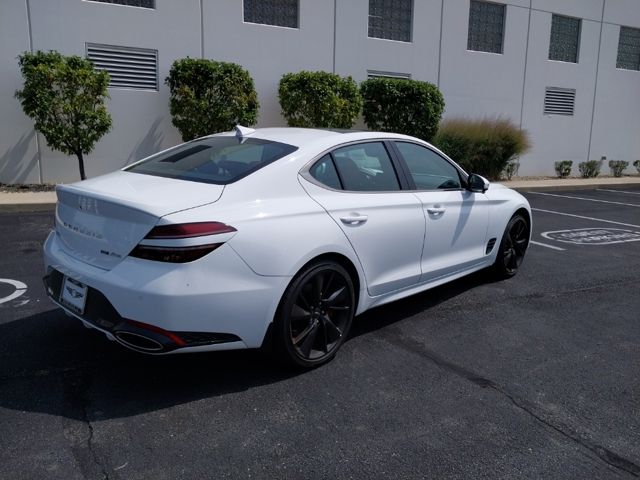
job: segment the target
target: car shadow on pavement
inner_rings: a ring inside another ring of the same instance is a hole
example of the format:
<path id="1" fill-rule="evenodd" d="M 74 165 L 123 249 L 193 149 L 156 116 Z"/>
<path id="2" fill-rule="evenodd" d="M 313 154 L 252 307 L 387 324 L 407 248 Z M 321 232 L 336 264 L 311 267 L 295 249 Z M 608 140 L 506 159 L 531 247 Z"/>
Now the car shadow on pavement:
<path id="1" fill-rule="evenodd" d="M 147 356 L 128 351 L 95 330 L 87 330 L 77 321 L 68 317 L 58 308 L 0 325 L 0 408 L 44 413 L 82 421 L 87 421 L 126 417 L 254 388 L 291 379 L 305 373 L 284 368 L 261 351 L 231 351 L 162 356 Z M 441 303 L 467 290 L 489 281 L 485 274 L 475 274 L 466 278 L 375 309 L 355 319 L 350 338 L 379 330 Z"/>

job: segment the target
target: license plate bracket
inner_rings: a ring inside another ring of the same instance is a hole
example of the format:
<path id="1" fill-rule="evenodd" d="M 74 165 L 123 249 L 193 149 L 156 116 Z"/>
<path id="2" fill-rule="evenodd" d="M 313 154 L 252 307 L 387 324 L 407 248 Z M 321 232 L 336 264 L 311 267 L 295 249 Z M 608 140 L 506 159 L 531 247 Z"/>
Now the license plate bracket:
<path id="1" fill-rule="evenodd" d="M 87 286 L 78 281 L 64 275 L 60 297 L 60 302 L 75 313 L 82 315 L 85 309 L 88 290 Z"/>

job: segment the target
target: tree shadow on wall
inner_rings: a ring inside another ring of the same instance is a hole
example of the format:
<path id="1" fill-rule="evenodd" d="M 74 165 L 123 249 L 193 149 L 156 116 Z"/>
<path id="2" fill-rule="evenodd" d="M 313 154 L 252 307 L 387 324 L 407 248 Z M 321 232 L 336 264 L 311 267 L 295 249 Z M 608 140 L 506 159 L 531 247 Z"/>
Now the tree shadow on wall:
<path id="1" fill-rule="evenodd" d="M 164 139 L 164 135 L 159 128 L 162 122 L 162 118 L 157 118 L 153 123 L 145 135 L 137 144 L 123 165 L 124 167 L 141 159 L 158 152 L 161 148 L 162 143 Z"/>
<path id="2" fill-rule="evenodd" d="M 16 183 L 24 183 L 27 179 L 32 171 L 37 168 L 38 155 L 36 151 L 30 160 L 26 158 L 31 142 L 35 139 L 35 129 L 28 134 L 23 135 L 18 142 L 6 150 L 4 154 L 0 157 L 0 178 L 2 182 L 11 184 Z"/>

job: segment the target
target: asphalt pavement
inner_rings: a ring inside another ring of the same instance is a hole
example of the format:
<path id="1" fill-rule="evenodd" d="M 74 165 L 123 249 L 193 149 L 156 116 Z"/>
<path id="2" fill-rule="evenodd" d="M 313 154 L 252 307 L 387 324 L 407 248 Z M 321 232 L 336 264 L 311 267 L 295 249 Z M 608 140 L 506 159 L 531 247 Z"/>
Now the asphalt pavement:
<path id="1" fill-rule="evenodd" d="M 349 339 L 331 364 L 303 374 L 283 370 L 257 351 L 149 357 L 129 352 L 65 315 L 46 300 L 41 283 L 41 245 L 53 222 L 52 210 L 0 213 L 0 479 L 355 478 L 491 478 L 607 479 L 640 477 L 640 187 L 616 186 L 599 189 L 525 193 L 534 209 L 533 242 L 517 277 L 495 283 L 483 272 L 358 316 Z"/>

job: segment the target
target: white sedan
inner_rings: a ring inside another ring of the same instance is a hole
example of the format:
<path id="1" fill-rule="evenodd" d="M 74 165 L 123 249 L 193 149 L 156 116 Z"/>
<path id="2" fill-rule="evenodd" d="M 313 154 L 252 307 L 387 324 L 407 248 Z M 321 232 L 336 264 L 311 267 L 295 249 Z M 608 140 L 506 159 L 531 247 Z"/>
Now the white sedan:
<path id="1" fill-rule="evenodd" d="M 236 126 L 235 131 L 201 138 L 166 150 L 116 172 L 74 184 L 57 186 L 56 226 L 45 242 L 46 289 L 50 299 L 86 326 L 102 331 L 108 338 L 136 351 L 155 354 L 261 347 L 267 340 L 286 361 L 301 367 L 313 367 L 330 360 L 347 337 L 354 316 L 369 309 L 436 286 L 487 267 L 503 278 L 513 276 L 520 266 L 530 240 L 531 212 L 527 200 L 516 192 L 467 173 L 436 148 L 415 138 L 396 134 L 285 128 L 250 129 Z"/>

